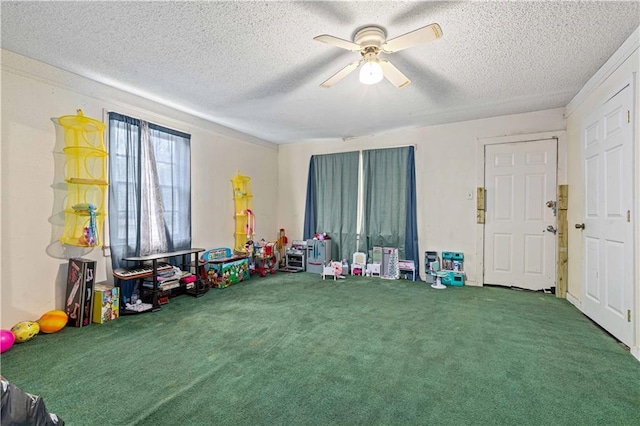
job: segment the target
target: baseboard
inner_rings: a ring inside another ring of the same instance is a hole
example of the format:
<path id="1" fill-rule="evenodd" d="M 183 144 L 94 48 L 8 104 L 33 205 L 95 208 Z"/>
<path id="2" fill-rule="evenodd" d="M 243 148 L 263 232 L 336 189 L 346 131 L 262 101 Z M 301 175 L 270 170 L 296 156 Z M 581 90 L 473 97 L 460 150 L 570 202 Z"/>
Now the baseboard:
<path id="1" fill-rule="evenodd" d="M 566 296 L 566 300 L 570 302 L 573 305 L 579 310 L 582 312 L 581 306 L 581 302 L 575 297 L 569 293 L 567 292 Z"/>

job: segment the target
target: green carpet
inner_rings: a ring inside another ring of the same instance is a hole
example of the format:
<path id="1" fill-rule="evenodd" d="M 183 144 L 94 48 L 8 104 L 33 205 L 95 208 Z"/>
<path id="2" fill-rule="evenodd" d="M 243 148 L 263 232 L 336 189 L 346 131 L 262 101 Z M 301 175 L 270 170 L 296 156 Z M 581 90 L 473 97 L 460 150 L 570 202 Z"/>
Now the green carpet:
<path id="1" fill-rule="evenodd" d="M 93 324 L 81 329 L 66 328 L 54 335 L 39 335 L 30 342 L 16 345 L 1 357 L 1 374 L 21 389 L 42 396 L 49 411 L 56 413 L 70 425 L 179 424 L 319 424 L 408 424 L 609 425 L 638 424 L 640 413 L 640 363 L 566 301 L 551 295 L 494 288 L 462 287 L 436 291 L 423 282 L 352 277 L 337 282 L 306 273 L 278 274 L 264 278 L 259 277 L 223 290 L 212 290 L 199 299 L 185 295 L 174 298 L 160 312 L 123 317 L 104 325 Z"/>

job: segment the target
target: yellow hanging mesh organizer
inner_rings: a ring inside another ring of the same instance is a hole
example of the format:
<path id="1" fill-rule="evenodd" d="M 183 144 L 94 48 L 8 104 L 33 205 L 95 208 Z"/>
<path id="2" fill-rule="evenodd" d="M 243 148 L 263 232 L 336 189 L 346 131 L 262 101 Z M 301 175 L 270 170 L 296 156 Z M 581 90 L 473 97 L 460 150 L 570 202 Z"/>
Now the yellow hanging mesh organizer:
<path id="1" fill-rule="evenodd" d="M 67 196 L 65 206 L 65 227 L 60 241 L 65 244 L 84 247 L 93 247 L 99 245 L 105 214 L 105 203 L 107 183 L 107 153 L 104 142 L 104 132 L 106 125 L 98 120 L 84 116 L 83 112 L 79 109 L 76 115 L 61 116 L 57 120 L 64 132 L 65 147 L 62 149 L 66 156 L 65 175 L 65 181 L 67 185 Z"/>
<path id="2" fill-rule="evenodd" d="M 234 251 L 239 254 L 247 254 L 247 249 L 246 245 L 249 240 L 253 240 L 255 233 L 255 219 L 252 202 L 252 195 L 250 185 L 251 179 L 247 176 L 242 176 L 239 171 L 237 175 L 231 179 L 234 194 L 235 212 L 235 242 Z"/>

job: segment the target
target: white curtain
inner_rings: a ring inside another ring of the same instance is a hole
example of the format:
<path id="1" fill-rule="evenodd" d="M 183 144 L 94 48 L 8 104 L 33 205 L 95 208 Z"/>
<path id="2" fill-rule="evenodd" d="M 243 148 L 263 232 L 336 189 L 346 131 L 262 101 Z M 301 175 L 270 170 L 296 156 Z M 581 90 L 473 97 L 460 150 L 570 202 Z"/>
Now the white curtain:
<path id="1" fill-rule="evenodd" d="M 140 255 L 144 255 L 167 252 L 168 250 L 168 244 L 165 229 L 164 214 L 162 196 L 154 151 L 150 142 L 150 137 L 149 126 L 146 121 L 140 120 L 141 156 L 141 205 L 140 228 Z"/>

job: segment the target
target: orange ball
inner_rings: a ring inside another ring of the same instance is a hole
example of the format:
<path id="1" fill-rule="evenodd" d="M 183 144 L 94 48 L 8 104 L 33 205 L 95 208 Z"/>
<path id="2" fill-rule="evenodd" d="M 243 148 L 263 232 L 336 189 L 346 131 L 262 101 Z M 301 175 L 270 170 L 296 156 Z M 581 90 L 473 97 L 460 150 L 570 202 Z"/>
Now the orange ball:
<path id="1" fill-rule="evenodd" d="M 68 321 L 68 316 L 64 311 L 58 310 L 53 310 L 46 313 L 37 321 L 40 327 L 40 331 L 43 333 L 54 333 L 59 331 L 65 327 Z"/>

